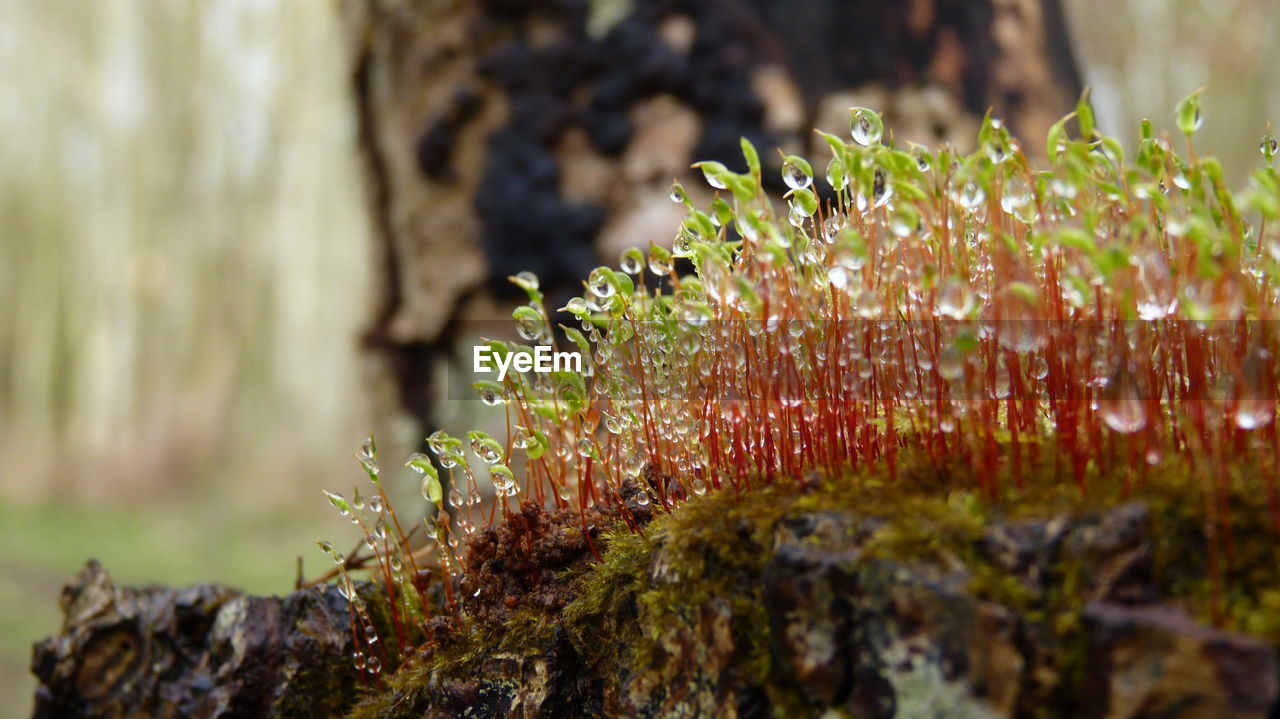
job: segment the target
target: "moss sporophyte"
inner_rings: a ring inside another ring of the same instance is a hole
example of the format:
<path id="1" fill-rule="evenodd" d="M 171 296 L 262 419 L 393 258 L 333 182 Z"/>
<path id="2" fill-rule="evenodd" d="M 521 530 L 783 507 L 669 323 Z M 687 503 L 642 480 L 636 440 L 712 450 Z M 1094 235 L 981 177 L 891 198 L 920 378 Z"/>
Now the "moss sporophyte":
<path id="1" fill-rule="evenodd" d="M 534 275 L 511 277 L 530 299 L 513 314 L 522 344 L 487 340 L 484 356 L 507 372 L 474 385 L 484 402 L 505 414 L 505 438 L 472 431 L 463 439 L 436 431 L 409 461 L 435 511 L 419 524 L 402 524 L 385 498 L 372 440 L 359 454 L 373 487 L 369 500 L 330 494 L 330 499 L 365 535 L 361 558 L 331 552 L 350 603 L 358 666 L 375 675 L 421 640 L 435 615 L 465 622 L 473 609 L 465 542 L 501 518 L 528 523 L 529 506 L 568 510 L 594 554 L 603 516 L 643 537 L 646 522 L 710 492 L 741 499 L 774 486 L 845 482 L 874 468 L 878 492 L 900 481 L 905 462 L 938 468 L 942 490 L 993 504 L 1048 481 L 1078 498 L 1158 495 L 1162 477 L 1181 476 L 1204 521 L 1208 594 L 1217 618 L 1234 553 L 1233 518 L 1249 512 L 1280 533 L 1280 437 L 1276 430 L 1276 353 L 1280 335 L 1280 181 L 1271 165 L 1276 145 L 1268 135 L 1261 144 L 1265 162 L 1241 193 L 1228 190 L 1219 161 L 1196 153 L 1191 138 L 1203 119 L 1194 94 L 1177 108 L 1181 140 L 1157 136 L 1145 122 L 1133 155 L 1096 129 L 1087 99 L 1049 131 L 1047 165 L 1032 165 L 999 119 L 985 118 L 974 154 L 894 144 L 875 111 L 853 108 L 850 137 L 821 134 L 830 149 L 821 185 L 807 160 L 784 155 L 779 167 L 788 190 L 781 212 L 762 188 L 762 162 L 754 146 L 743 140 L 744 173 L 713 161 L 695 164 L 715 193 L 709 207 L 697 208 L 678 182 L 670 197 L 688 210 L 671 244 L 624 251 L 619 268 L 592 270 L 582 293 L 557 310 L 573 321 L 555 328 Z M 381 618 L 357 592 L 347 572 L 356 567 L 371 567 L 391 597 Z M 539 355 L 576 351 L 587 366 L 534 371 Z"/>

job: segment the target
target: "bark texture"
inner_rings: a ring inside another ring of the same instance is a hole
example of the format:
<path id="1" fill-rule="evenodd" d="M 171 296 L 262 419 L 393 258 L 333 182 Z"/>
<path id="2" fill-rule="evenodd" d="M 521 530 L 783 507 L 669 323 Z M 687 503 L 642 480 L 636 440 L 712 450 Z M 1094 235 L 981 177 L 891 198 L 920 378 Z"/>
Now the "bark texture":
<path id="1" fill-rule="evenodd" d="M 64 591 L 60 602 L 65 619 L 59 634 L 35 645 L 31 669 L 39 680 L 34 715 L 35 719 L 65 719 L 79 717 L 187 717 L 212 718 L 253 717 L 317 717 L 342 715 L 357 695 L 358 676 L 350 659 L 353 649 L 346 601 L 333 586 L 298 591 L 283 597 L 253 597 L 219 585 L 205 584 L 182 589 L 116 587 L 102 567 L 93 560 Z"/>
<path id="2" fill-rule="evenodd" d="M 577 293 L 588 271 L 628 247 L 670 242 L 683 213 L 667 199 L 671 180 L 680 178 L 700 202 L 710 198 L 701 179 L 690 177 L 690 162 L 716 159 L 740 170 L 739 137 L 750 138 L 774 167 L 765 177 L 782 191 L 774 147 L 820 159 L 827 155 L 813 128 L 845 134 L 851 104 L 881 110 L 896 141 L 969 146 L 988 107 L 1010 124 L 1031 156 L 1039 155 L 1048 125 L 1067 112 L 1080 90 L 1059 0 L 548 0 L 347 0 L 344 4 L 353 60 L 353 81 L 371 210 L 378 243 L 381 293 L 365 340 L 392 389 L 385 400 L 430 426 L 433 370 L 467 319 L 503 317 L 501 301 L 511 296 L 505 277 L 527 269 L 539 275 L 552 301 Z"/>

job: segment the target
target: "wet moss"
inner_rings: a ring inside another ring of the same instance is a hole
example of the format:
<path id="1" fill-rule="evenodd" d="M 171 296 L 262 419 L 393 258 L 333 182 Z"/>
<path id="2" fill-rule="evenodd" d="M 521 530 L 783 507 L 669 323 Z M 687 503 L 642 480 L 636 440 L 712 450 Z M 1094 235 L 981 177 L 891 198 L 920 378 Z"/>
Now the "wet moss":
<path id="1" fill-rule="evenodd" d="M 1207 622 L 1216 619 L 1220 626 L 1280 641 L 1280 570 L 1274 561 L 1275 538 L 1260 492 L 1261 470 L 1242 462 L 1221 476 L 1208 476 L 1197 466 L 1114 463 L 1115 471 L 1090 471 L 1082 490 L 1067 480 L 1062 457 L 1046 445 L 1021 469 L 1022 487 L 1010 469 L 995 479 L 1004 490 L 994 499 L 979 494 L 974 467 L 958 462 L 935 464 L 921 453 L 904 453 L 895 476 L 873 466 L 836 477 L 781 478 L 737 492 L 730 488 L 691 499 L 671 513 L 661 514 L 638 534 L 617 523 L 601 531 L 602 562 L 585 557 L 558 569 L 557 584 L 573 593 L 559 611 L 522 607 L 502 622 L 472 622 L 451 644 L 425 648 L 354 716 L 408 716 L 403 710 L 420 711 L 448 677 L 472 677 L 495 655 L 542 657 L 555 653 L 566 703 L 612 713 L 641 704 L 650 712 L 737 702 L 757 715 L 807 716 L 812 710 L 780 676 L 771 652 L 774 640 L 760 577 L 789 521 L 822 513 L 852 517 L 845 539 L 858 548 L 857 562 L 882 561 L 964 574 L 970 594 L 1013 610 L 1028 625 L 1026 641 L 1050 646 L 1050 666 L 1040 667 L 1019 708 L 1028 716 L 1058 716 L 1075 700 L 1084 667 L 1083 607 L 1098 578 L 1094 550 L 1063 546 L 1046 566 L 1021 570 L 999 556 L 992 528 L 1084 526 L 1132 500 L 1149 549 L 1149 600 L 1176 604 Z M 705 652 L 728 651 L 727 673 L 700 676 L 701 667 L 669 665 L 669 658 L 695 644 Z M 1217 527 L 1222 540 L 1222 583 L 1209 581 L 1207 526 Z M 729 686 L 762 688 L 751 698 L 723 693 Z M 1223 495 L 1231 501 L 1230 533 L 1218 509 Z M 732 639 L 717 649 L 720 624 Z M 799 539 L 820 548 L 822 540 L 816 536 Z"/>

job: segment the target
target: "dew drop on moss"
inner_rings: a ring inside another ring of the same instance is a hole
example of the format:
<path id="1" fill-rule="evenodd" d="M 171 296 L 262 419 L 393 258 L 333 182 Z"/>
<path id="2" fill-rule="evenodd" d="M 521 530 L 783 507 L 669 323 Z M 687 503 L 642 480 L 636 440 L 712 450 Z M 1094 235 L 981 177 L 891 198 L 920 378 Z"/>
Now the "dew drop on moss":
<path id="1" fill-rule="evenodd" d="M 1104 386 L 1097 402 L 1097 410 L 1105 425 L 1119 434 L 1132 434 L 1142 429 L 1147 424 L 1147 411 L 1144 402 L 1140 396 L 1140 388 L 1132 374 L 1125 366 L 1121 365 L 1112 374 Z"/>
<path id="2" fill-rule="evenodd" d="M 964 184 L 954 198 L 965 210 L 972 212 L 978 209 L 986 199 L 985 192 L 979 184 L 973 181 L 969 181 Z"/>
<path id="3" fill-rule="evenodd" d="M 1267 162 L 1270 163 L 1280 149 L 1280 142 L 1268 132 L 1262 138 L 1259 148 L 1261 153 Z"/>
<path id="4" fill-rule="evenodd" d="M 639 275 L 643 267 L 643 255 L 639 249 L 632 247 L 623 252 L 620 258 L 619 265 L 623 272 L 632 275 Z"/>
<path id="5" fill-rule="evenodd" d="M 872 198 L 874 207 L 878 208 L 884 205 L 892 197 L 893 191 L 884 172 L 878 169 L 874 173 Z"/>
<path id="6" fill-rule="evenodd" d="M 704 166 L 703 171 L 704 177 L 706 181 L 712 188 L 720 190 L 726 189 L 727 185 Z"/>
<path id="7" fill-rule="evenodd" d="M 853 140 L 863 146 L 869 146 L 879 142 L 883 132 L 883 125 L 878 115 L 869 109 L 863 108 L 853 108 L 851 116 L 850 132 Z"/>
<path id="8" fill-rule="evenodd" d="M 595 268 L 588 277 L 588 288 L 590 292 L 600 298 L 608 298 L 614 295 L 616 291 L 606 268 Z"/>
<path id="9" fill-rule="evenodd" d="M 674 182 L 671 188 L 669 196 L 672 202 L 679 204 L 683 204 L 688 198 L 683 186 L 678 182 Z M 710 183 L 710 178 L 707 179 Z"/>
<path id="10" fill-rule="evenodd" d="M 514 275 L 520 284 L 534 290 L 539 289 L 539 279 L 534 273 L 527 271 L 522 271 Z"/>
<path id="11" fill-rule="evenodd" d="M 843 165 L 838 158 L 834 157 L 828 163 L 825 174 L 825 178 L 829 186 L 834 190 L 838 192 L 844 190 L 848 183 L 848 178 L 845 172 Z"/>
<path id="12" fill-rule="evenodd" d="M 957 320 L 964 319 L 973 308 L 973 295 L 967 282 L 954 277 L 947 280 L 939 291 L 937 299 L 937 309 L 940 315 Z"/>
<path id="13" fill-rule="evenodd" d="M 807 172 L 797 163 L 788 161 L 783 164 L 781 171 L 784 182 L 790 189 L 795 190 L 805 189 L 811 185 L 812 181 L 811 175 Z"/>

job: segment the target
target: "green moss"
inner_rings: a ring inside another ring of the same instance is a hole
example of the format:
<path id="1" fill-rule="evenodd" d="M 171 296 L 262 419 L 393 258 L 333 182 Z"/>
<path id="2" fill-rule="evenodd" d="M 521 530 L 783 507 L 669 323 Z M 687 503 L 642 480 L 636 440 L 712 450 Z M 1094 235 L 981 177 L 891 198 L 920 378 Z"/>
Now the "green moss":
<path id="1" fill-rule="evenodd" d="M 555 644 L 556 625 L 562 628 L 578 659 L 579 684 L 600 681 L 606 702 L 619 702 L 629 688 L 660 706 L 675 681 L 688 684 L 679 700 L 692 708 L 725 700 L 714 692 L 725 676 L 698 676 L 699 668 L 664 666 L 676 644 L 715 645 L 710 627 L 726 614 L 732 646 L 733 685 L 764 687 L 772 706 L 790 716 L 806 716 L 811 709 L 780 680 L 771 659 L 771 630 L 760 581 L 783 520 L 818 513 L 834 513 L 862 520 L 857 539 L 862 561 L 877 560 L 968 572 L 967 589 L 977 597 L 1008 607 L 1053 639 L 1057 680 L 1044 682 L 1043 695 L 1024 699 L 1029 714 L 1057 715 L 1074 700 L 1084 666 L 1083 610 L 1092 557 L 1063 554 L 1043 580 L 1043 592 L 997 565 L 982 548 L 984 536 L 998 522 L 1063 517 L 1081 521 L 1136 497 L 1146 505 L 1150 518 L 1156 589 L 1162 601 L 1176 602 L 1203 619 L 1210 619 L 1212 588 L 1206 577 L 1205 480 L 1193 468 L 1169 465 L 1116 470 L 1130 475 L 1131 493 L 1126 496 L 1122 474 L 1090 472 L 1083 492 L 1060 479 L 1057 454 L 1043 446 L 1036 459 L 1023 467 L 1023 486 L 1017 489 L 1010 469 L 996 479 L 1010 489 L 991 501 L 974 492 L 976 470 L 958 463 L 935 465 L 920 453 L 904 452 L 895 477 L 875 467 L 817 481 L 779 479 L 737 494 L 729 489 L 694 498 L 650 523 L 641 536 L 620 526 L 602 535 L 607 546 L 601 563 L 576 565 L 567 571 L 579 577 L 577 595 L 556 618 L 525 609 L 501 626 L 469 626 L 461 643 L 429 653 L 393 677 L 384 696 L 398 695 L 401 707 L 417 706 L 405 696 L 422 696 L 430 676 L 473 676 L 487 657 L 499 654 L 534 656 Z M 1280 581 L 1266 507 L 1243 499 L 1259 491 L 1259 478 L 1244 465 L 1225 478 L 1232 497 L 1234 553 L 1225 567 L 1222 626 L 1280 640 Z M 386 698 L 376 698 L 355 716 L 397 716 Z"/>

